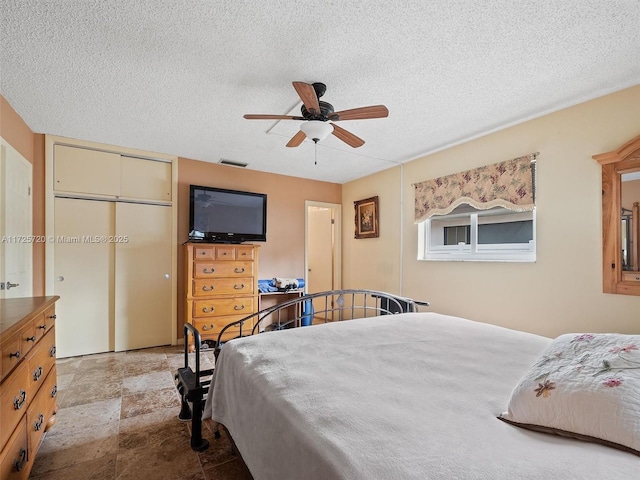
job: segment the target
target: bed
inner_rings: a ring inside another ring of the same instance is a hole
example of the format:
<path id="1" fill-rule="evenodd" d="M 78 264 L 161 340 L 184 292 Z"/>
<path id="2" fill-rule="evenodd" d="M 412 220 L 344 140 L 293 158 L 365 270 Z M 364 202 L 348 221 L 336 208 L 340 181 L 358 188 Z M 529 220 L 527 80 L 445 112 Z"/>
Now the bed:
<path id="1" fill-rule="evenodd" d="M 329 322 L 305 328 L 290 328 L 231 340 L 220 348 L 203 414 L 226 427 L 254 479 L 493 479 L 629 479 L 639 477 L 640 457 L 610 446 L 523 429 L 496 418 L 504 413 L 517 384 L 556 340 L 432 312 L 417 312 L 414 305 L 405 302 L 403 313 L 381 315 L 344 322 Z M 554 384 L 536 377 L 540 385 L 537 401 L 545 402 Z M 601 418 L 610 423 L 626 413 L 623 408 Z M 635 443 L 640 432 L 632 421 L 630 435 Z M 631 390 L 631 403 L 638 402 L 639 389 Z M 564 341 L 576 350 L 575 337 Z M 636 354 L 628 344 L 623 355 Z M 585 377 L 603 379 L 586 373 Z"/>

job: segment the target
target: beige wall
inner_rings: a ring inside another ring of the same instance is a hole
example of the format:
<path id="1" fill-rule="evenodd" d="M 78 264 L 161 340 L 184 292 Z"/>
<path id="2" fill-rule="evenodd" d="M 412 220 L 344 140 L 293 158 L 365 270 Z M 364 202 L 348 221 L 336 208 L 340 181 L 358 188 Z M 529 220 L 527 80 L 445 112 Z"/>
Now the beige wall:
<path id="1" fill-rule="evenodd" d="M 401 167 L 397 166 L 360 180 L 344 184 L 342 192 L 343 204 L 343 288 L 361 288 L 379 290 L 399 294 L 401 274 L 400 249 L 401 225 L 401 199 L 400 195 Z M 355 215 L 354 202 L 378 195 L 379 207 L 379 237 L 373 238 L 355 239 Z"/>
<path id="2" fill-rule="evenodd" d="M 456 315 L 550 336 L 565 332 L 612 331 L 640 334 L 640 297 L 602 294 L 601 209 L 601 168 L 590 156 L 615 149 L 640 133 L 640 85 L 536 119 L 411 162 L 404 166 L 401 187 L 398 169 L 358 180 L 342 186 L 345 212 L 357 198 L 380 195 L 380 238 L 375 240 L 356 240 L 345 238 L 345 287 L 393 285 L 390 273 L 398 270 L 398 235 L 403 232 L 402 251 L 403 273 L 399 283 L 403 295 L 431 301 L 433 311 Z M 413 224 L 413 194 L 412 183 L 540 151 L 538 162 L 537 217 L 537 263 L 428 262 L 417 260 L 417 226 Z M 396 210 L 400 190 L 404 203 L 402 210 L 402 225 L 382 213 Z"/>
<path id="3" fill-rule="evenodd" d="M 192 184 L 263 193 L 267 193 L 267 242 L 255 242 L 260 245 L 258 278 L 267 279 L 275 276 L 304 278 L 305 242 L 305 200 L 341 204 L 341 185 L 261 172 L 234 167 L 208 163 L 179 157 L 178 166 L 178 239 L 179 246 L 188 239 L 189 207 L 189 185 Z M 178 253 L 178 296 L 179 300 L 178 309 L 179 337 L 182 336 L 182 320 L 184 316 L 184 306 L 181 300 L 184 296 L 184 257 L 182 247 Z"/>

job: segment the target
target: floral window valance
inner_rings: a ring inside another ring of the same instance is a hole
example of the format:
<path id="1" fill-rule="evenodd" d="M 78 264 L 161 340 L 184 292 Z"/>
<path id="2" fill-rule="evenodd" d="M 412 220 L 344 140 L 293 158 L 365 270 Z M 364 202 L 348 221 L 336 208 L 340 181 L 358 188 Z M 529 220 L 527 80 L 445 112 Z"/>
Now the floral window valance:
<path id="1" fill-rule="evenodd" d="M 462 204 L 468 204 L 479 210 L 485 210 L 499 206 L 515 211 L 530 211 L 534 209 L 535 203 L 535 160 L 538 154 L 534 153 L 529 155 L 490 165 L 421 182 L 414 185 L 415 189 L 415 223 L 420 222 L 434 215 L 446 215 Z"/>

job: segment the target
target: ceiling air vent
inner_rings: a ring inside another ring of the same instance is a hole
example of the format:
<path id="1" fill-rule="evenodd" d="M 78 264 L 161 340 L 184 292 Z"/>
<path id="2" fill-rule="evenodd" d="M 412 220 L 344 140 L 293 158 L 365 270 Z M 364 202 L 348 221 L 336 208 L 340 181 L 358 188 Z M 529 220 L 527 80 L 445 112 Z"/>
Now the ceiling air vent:
<path id="1" fill-rule="evenodd" d="M 224 165 L 239 167 L 243 168 L 247 167 L 248 163 L 234 161 L 221 158 L 218 163 Z"/>

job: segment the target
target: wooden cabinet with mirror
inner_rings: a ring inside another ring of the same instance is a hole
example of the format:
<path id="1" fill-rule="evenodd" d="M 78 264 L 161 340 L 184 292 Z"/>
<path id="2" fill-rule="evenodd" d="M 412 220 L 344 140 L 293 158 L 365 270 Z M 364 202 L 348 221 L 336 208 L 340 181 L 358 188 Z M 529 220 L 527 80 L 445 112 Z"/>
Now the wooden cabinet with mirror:
<path id="1" fill-rule="evenodd" d="M 640 295 L 640 228 L 639 224 L 640 186 L 640 135 L 613 151 L 592 156 L 602 165 L 603 258 L 603 292 L 633 295 Z"/>

